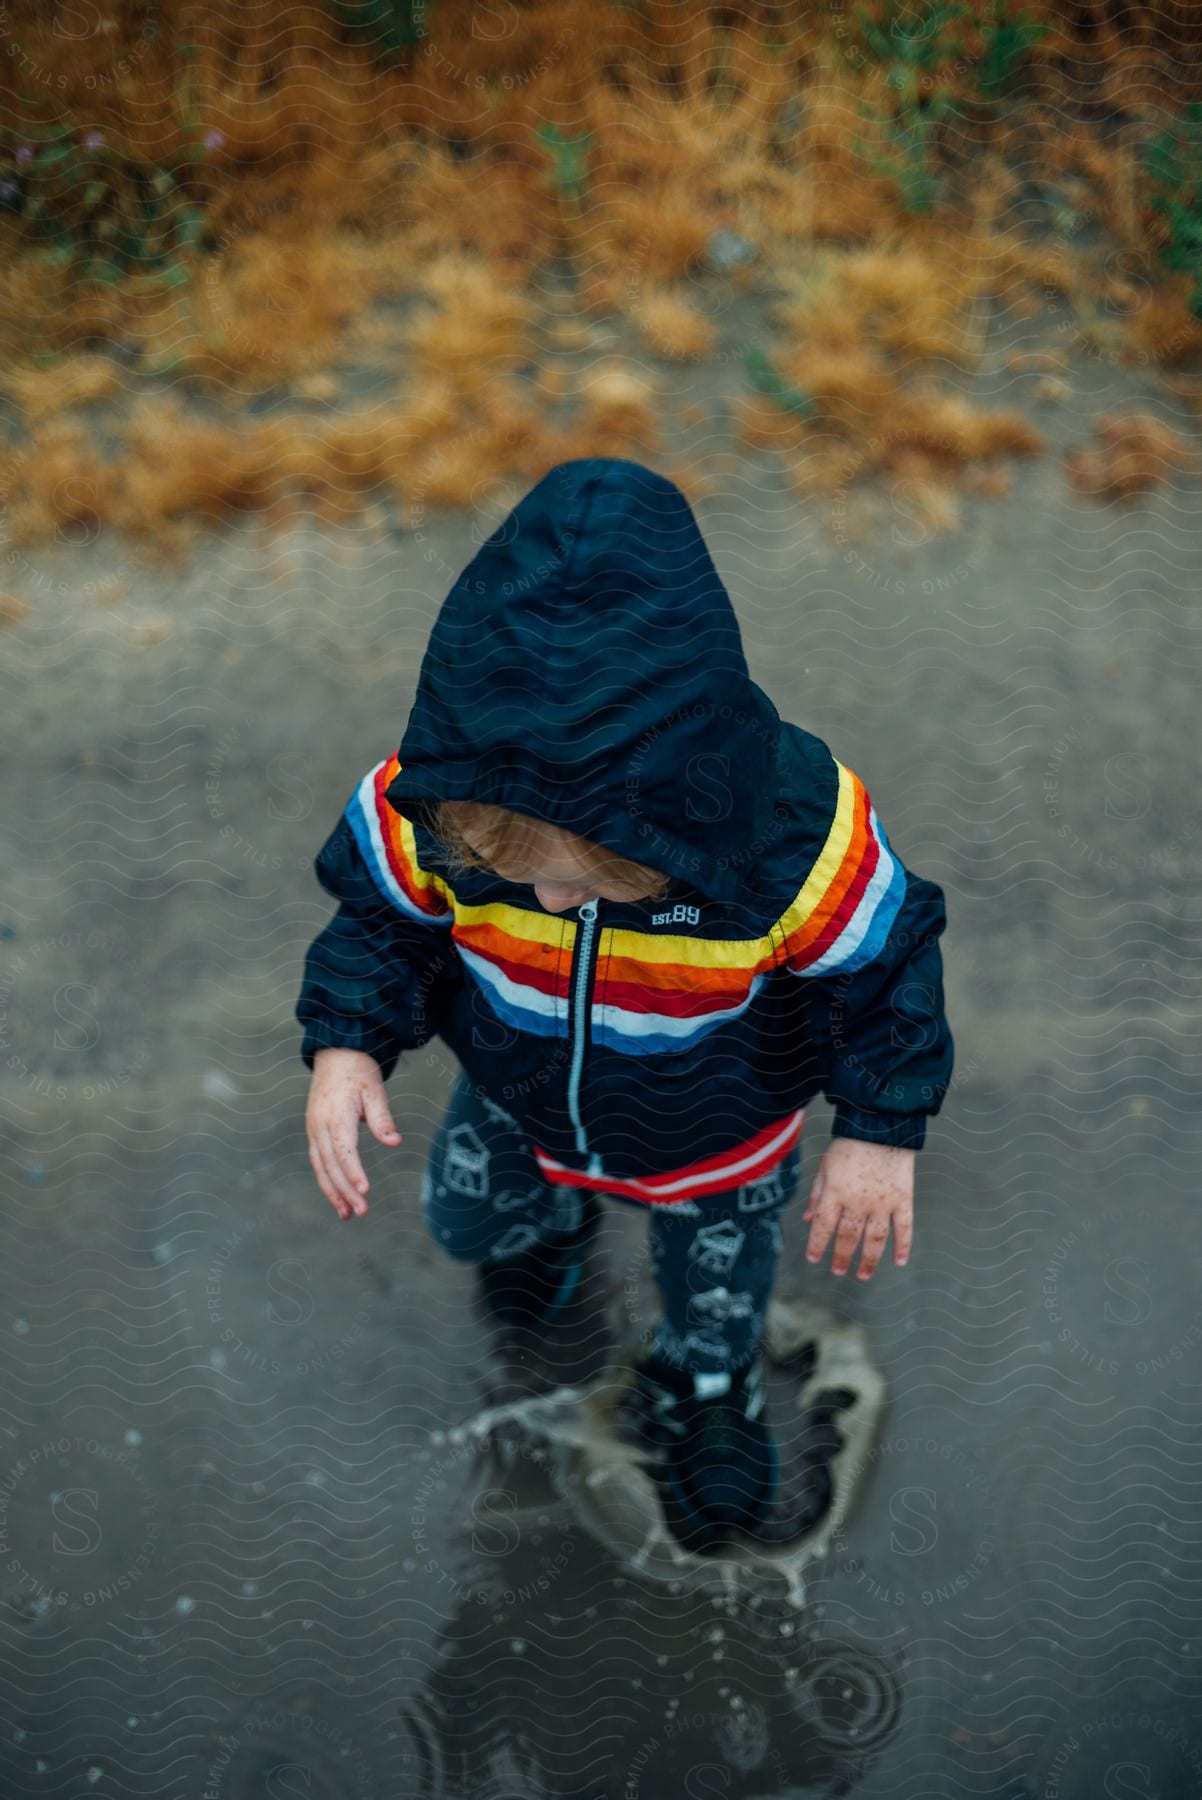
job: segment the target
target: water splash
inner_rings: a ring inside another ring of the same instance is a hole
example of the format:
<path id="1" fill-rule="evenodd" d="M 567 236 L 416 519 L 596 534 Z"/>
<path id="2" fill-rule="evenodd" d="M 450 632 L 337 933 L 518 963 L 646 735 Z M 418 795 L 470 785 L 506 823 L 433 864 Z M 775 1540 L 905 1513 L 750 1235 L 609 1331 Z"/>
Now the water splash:
<path id="1" fill-rule="evenodd" d="M 804 1604 L 806 1568 L 825 1554 L 852 1506 L 859 1473 L 865 1469 L 884 1405 L 885 1387 L 861 1327 L 812 1302 L 777 1298 L 770 1303 L 765 1325 L 764 1348 L 773 1413 L 782 1447 L 784 1509 L 803 1492 L 805 1470 L 789 1468 L 789 1417 L 799 1425 L 820 1414 L 824 1399 L 843 1444 L 830 1459 L 831 1503 L 810 1529 L 789 1541 L 733 1542 L 719 1554 L 699 1555 L 680 1544 L 668 1528 L 646 1453 L 618 1436 L 618 1401 L 632 1378 L 628 1366 L 619 1367 L 587 1385 L 565 1386 L 484 1409 L 457 1429 L 465 1441 L 477 1440 L 483 1449 L 500 1435 L 523 1433 L 547 1446 L 550 1479 L 586 1530 L 625 1568 L 650 1580 L 733 1596 L 749 1585 L 774 1584 L 794 1609 Z M 791 1519 L 778 1514 L 764 1534 L 786 1537 Z"/>

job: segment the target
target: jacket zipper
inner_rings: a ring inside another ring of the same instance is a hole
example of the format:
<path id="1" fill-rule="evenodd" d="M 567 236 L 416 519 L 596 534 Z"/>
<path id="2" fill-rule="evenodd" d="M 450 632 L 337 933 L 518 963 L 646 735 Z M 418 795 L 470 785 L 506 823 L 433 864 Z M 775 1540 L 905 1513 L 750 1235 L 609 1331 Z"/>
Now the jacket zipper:
<path id="1" fill-rule="evenodd" d="M 575 1129 L 577 1149 L 580 1155 L 589 1157 L 588 1174 L 600 1176 L 604 1173 L 598 1152 L 590 1153 L 580 1113 L 579 1089 L 588 1029 L 588 1013 L 586 1006 L 595 959 L 594 950 L 598 902 L 593 900 L 580 905 L 579 915 L 584 927 L 580 935 L 573 993 L 574 1003 L 573 1013 L 569 1023 L 569 1037 L 574 1023 L 575 1028 L 568 1088 L 568 1109 L 570 1119 Z"/>

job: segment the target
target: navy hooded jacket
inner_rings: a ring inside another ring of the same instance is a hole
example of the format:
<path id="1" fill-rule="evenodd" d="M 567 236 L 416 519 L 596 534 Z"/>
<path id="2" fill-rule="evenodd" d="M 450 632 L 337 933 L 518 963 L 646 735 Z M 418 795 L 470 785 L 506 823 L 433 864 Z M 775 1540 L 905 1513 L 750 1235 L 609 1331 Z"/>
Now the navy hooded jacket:
<path id="1" fill-rule="evenodd" d="M 535 484 L 464 568 L 439 611 L 400 748 L 367 770 L 318 856 L 317 876 L 340 908 L 309 948 L 298 1006 L 305 1064 L 325 1045 L 369 1051 L 387 1078 L 401 1053 L 440 1035 L 478 1086 L 517 1117 L 548 1180 L 670 1205 L 762 1176 L 796 1143 L 805 1101 L 822 1091 L 835 1105 L 834 1134 L 917 1149 L 950 1081 L 954 1047 L 944 1014 L 939 939 L 946 923 L 943 892 L 897 859 L 862 783 L 817 737 L 785 721 L 748 673 L 734 611 L 685 497 L 669 479 L 627 459 L 591 457 L 561 463 Z M 590 902 L 571 914 L 548 914 L 532 891 L 478 868 L 454 874 L 427 825 L 429 803 L 470 797 L 549 822 L 672 877 L 666 900 Z"/>

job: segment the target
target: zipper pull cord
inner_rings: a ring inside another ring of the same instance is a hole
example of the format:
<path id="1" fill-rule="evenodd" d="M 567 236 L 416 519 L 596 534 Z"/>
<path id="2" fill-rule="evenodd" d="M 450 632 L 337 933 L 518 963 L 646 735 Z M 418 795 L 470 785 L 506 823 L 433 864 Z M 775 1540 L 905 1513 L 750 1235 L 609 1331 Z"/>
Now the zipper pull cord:
<path id="1" fill-rule="evenodd" d="M 597 914 L 598 900 L 589 900 L 579 907 L 579 917 L 585 923 L 587 943 L 581 947 L 581 956 L 576 976 L 576 991 L 573 997 L 575 1008 L 575 1041 L 572 1051 L 572 1065 L 569 1076 L 568 1100 L 569 1112 L 576 1129 L 578 1151 L 582 1153 L 589 1151 L 579 1111 L 579 1083 L 583 1058 L 584 1028 L 582 1021 L 582 1005 L 588 984 L 588 963 L 585 951 L 591 956 L 593 930 Z M 588 1172 L 593 1176 L 601 1175 L 602 1171 L 598 1154 L 594 1151 L 589 1156 Z"/>
<path id="2" fill-rule="evenodd" d="M 592 1176 L 597 1177 L 603 1173 L 601 1160 L 598 1152 L 592 1151 L 590 1155 L 589 1168 L 588 1172 Z M 598 906 L 598 902 L 595 900 L 584 904 L 591 910 L 586 911 L 584 906 L 580 909 L 582 918 L 587 918 L 591 925 L 596 921 Z"/>
<path id="3" fill-rule="evenodd" d="M 600 1156 L 598 1152 L 594 1151 L 590 1154 L 589 1168 L 588 1172 L 592 1177 L 601 1176 L 603 1172 Z M 598 902 L 594 900 L 585 904 L 590 909 L 586 914 L 585 907 L 581 907 L 581 916 L 587 918 L 590 924 L 596 922 L 598 907 Z"/>

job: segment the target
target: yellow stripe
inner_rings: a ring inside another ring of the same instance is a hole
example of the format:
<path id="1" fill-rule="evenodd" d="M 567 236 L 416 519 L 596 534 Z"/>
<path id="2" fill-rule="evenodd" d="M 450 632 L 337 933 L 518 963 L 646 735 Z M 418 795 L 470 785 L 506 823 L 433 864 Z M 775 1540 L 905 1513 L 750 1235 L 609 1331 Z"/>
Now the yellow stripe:
<path id="1" fill-rule="evenodd" d="M 647 964 L 675 964 L 699 967 L 744 970 L 772 960 L 773 942 L 771 936 L 749 939 L 716 940 L 711 938 L 697 939 L 680 936 L 659 935 L 650 924 L 645 933 L 614 927 L 609 930 L 608 954 Z"/>
<path id="2" fill-rule="evenodd" d="M 422 867 L 418 858 L 414 829 L 410 820 L 391 806 L 384 797 L 384 792 L 403 767 L 394 751 L 384 762 L 385 778 L 379 791 L 377 810 L 381 816 L 380 823 L 386 837 L 405 859 L 410 875 L 417 885 L 425 889 L 435 888 L 450 906 L 454 906 L 454 895 L 444 879 Z"/>
<path id="3" fill-rule="evenodd" d="M 839 787 L 835 814 L 824 846 L 798 894 L 780 920 L 780 928 L 787 937 L 804 925 L 817 909 L 839 872 L 850 846 L 854 825 L 857 777 L 835 758 Z"/>
<path id="4" fill-rule="evenodd" d="M 424 889 L 436 889 L 451 908 L 455 907 L 455 897 L 447 882 L 436 874 L 422 868 L 418 859 L 414 829 L 408 818 L 395 812 L 387 803 L 381 802 L 399 824 L 400 846 L 416 884 Z"/>
<path id="5" fill-rule="evenodd" d="M 514 908 L 505 903 L 491 903 L 479 906 L 471 906 L 455 900 L 456 927 L 491 925 L 510 936 L 527 942 L 553 945 L 574 944 L 578 925 L 573 921 L 544 916 Z"/>
<path id="6" fill-rule="evenodd" d="M 749 940 L 718 940 L 652 935 L 652 931 L 636 932 L 616 927 L 602 929 L 599 944 L 599 956 L 627 958 L 635 963 L 744 970 L 772 960 L 773 940 L 771 935 Z M 572 948 L 580 927 L 574 919 L 545 917 L 497 902 L 475 907 L 456 901 L 456 923 L 459 928 L 488 924 L 521 941 Z"/>
<path id="7" fill-rule="evenodd" d="M 812 917 L 838 875 L 849 850 L 854 825 L 857 776 L 834 758 L 838 774 L 838 797 L 829 833 L 800 890 L 768 935 L 757 938 L 720 940 L 660 934 L 650 926 L 643 932 L 611 927 L 603 930 L 603 953 L 641 963 L 741 970 L 773 963 L 780 951 L 775 934 L 792 935 Z M 399 826 L 401 847 L 416 881 L 424 888 L 436 890 L 454 912 L 458 926 L 491 925 L 523 942 L 573 947 L 579 927 L 577 920 L 541 916 L 499 902 L 475 907 L 462 903 L 446 879 L 422 868 L 418 859 L 414 829 L 409 819 L 388 807 L 389 821 Z"/>

